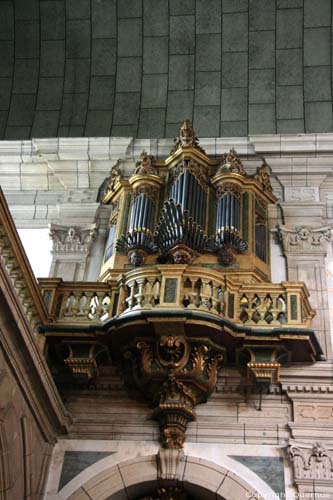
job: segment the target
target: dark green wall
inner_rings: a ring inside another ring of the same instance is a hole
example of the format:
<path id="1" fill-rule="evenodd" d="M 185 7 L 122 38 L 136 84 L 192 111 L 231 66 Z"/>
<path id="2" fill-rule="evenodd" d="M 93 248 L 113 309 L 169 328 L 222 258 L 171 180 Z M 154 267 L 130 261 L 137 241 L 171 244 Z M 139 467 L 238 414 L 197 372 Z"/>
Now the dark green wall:
<path id="1" fill-rule="evenodd" d="M 0 5 L 0 138 L 13 139 L 60 136 L 107 136 L 170 137 L 176 134 L 179 122 L 185 118 L 192 119 L 199 136 L 221 136 L 269 133 L 332 132 L 332 0 L 83 0 L 1 0 Z"/>

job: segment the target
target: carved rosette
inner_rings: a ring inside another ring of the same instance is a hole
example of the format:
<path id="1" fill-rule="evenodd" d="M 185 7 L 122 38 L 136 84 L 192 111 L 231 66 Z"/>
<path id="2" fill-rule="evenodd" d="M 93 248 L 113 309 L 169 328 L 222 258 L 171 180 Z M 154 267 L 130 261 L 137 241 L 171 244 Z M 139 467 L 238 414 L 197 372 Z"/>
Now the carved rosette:
<path id="1" fill-rule="evenodd" d="M 184 443 L 187 424 L 195 419 L 194 407 L 199 403 L 205 402 L 215 387 L 218 369 L 223 359 L 222 349 L 209 342 L 187 339 L 183 336 L 168 335 L 160 337 L 155 341 L 142 340 L 137 342 L 136 346 L 127 350 L 124 357 L 130 361 L 131 373 L 131 379 L 139 390 L 149 397 L 156 405 L 152 416 L 159 420 L 160 426 L 161 438 L 164 448 L 171 449 L 181 449 Z"/>
<path id="2" fill-rule="evenodd" d="M 279 226 L 279 238 L 282 243 L 284 252 L 287 253 L 326 253 L 328 244 L 332 241 L 332 229 L 326 226 L 319 228 L 311 228 L 304 226 L 295 227 L 294 229 L 286 226 Z"/>

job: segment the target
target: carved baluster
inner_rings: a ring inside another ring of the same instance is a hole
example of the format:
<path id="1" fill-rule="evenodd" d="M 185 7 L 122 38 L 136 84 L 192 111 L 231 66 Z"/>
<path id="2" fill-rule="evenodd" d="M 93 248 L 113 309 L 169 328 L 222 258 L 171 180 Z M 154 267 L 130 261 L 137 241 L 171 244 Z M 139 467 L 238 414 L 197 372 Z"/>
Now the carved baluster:
<path id="1" fill-rule="evenodd" d="M 190 307 L 193 308 L 199 307 L 201 304 L 201 294 L 202 284 L 201 279 L 199 279 L 195 282 L 193 282 L 192 291 L 191 296 L 192 294 L 192 302 Z"/>
<path id="2" fill-rule="evenodd" d="M 249 321 L 251 309 L 249 309 L 249 302 L 248 298 L 246 294 L 243 294 L 240 300 L 240 313 L 239 318 L 244 324 L 248 322 Z"/>
<path id="3" fill-rule="evenodd" d="M 156 279 L 153 285 L 153 305 L 158 305 L 160 302 L 160 290 L 161 284 L 159 279 Z"/>
<path id="4" fill-rule="evenodd" d="M 68 296 L 65 299 L 64 297 L 65 304 L 65 308 L 63 316 L 65 317 L 69 317 L 74 316 L 75 312 L 76 300 L 76 296 L 75 298 L 74 292 L 70 292 Z"/>
<path id="5" fill-rule="evenodd" d="M 88 302 L 86 294 L 83 291 L 79 301 L 79 309 L 78 316 L 86 316 L 86 312 L 85 310 L 87 302 Z"/>
<path id="6" fill-rule="evenodd" d="M 96 292 L 94 292 L 91 298 L 90 303 L 90 311 L 88 315 L 89 318 L 92 319 L 96 319 L 98 316 L 100 308 L 100 305 L 98 296 Z"/>
<path id="7" fill-rule="evenodd" d="M 101 303 L 102 310 L 100 318 L 103 322 L 104 321 L 108 318 L 111 317 L 111 313 L 110 309 L 111 305 L 111 299 L 108 293 L 106 292 L 103 297 Z"/>
<path id="8" fill-rule="evenodd" d="M 145 300 L 144 292 L 144 288 L 146 280 L 145 278 L 140 278 L 136 280 L 137 284 L 137 293 L 135 294 L 136 304 L 136 308 L 142 308 Z"/>
<path id="9" fill-rule="evenodd" d="M 188 278 L 185 279 L 183 286 L 183 299 L 182 304 L 183 302 L 184 307 L 188 307 L 192 302 L 192 296 L 191 292 L 193 287 L 191 280 Z"/>
<path id="10" fill-rule="evenodd" d="M 201 306 L 199 307 L 210 310 L 212 306 L 211 300 L 212 292 L 211 282 L 207 281 L 208 280 L 204 280 L 202 281 L 201 292 Z"/>
<path id="11" fill-rule="evenodd" d="M 256 294 L 255 294 L 252 299 L 251 302 L 251 313 L 250 318 L 253 323 L 257 324 L 261 319 L 261 315 L 259 310 L 260 304 L 261 306 L 261 301 L 258 295 Z"/>
<path id="12" fill-rule="evenodd" d="M 286 297 L 282 294 L 280 294 L 277 299 L 276 302 L 276 306 L 278 310 L 277 319 L 277 320 L 280 324 L 284 324 L 287 323 L 288 319 L 287 314 L 287 302 Z"/>
<path id="13" fill-rule="evenodd" d="M 152 306 L 153 298 L 153 284 L 152 280 L 146 280 L 143 291 L 144 295 L 143 307 L 150 307 Z"/>
<path id="14" fill-rule="evenodd" d="M 215 312 L 217 312 L 219 313 L 221 309 L 220 306 L 219 290 L 219 286 L 215 283 L 213 281 L 212 286 L 212 293 L 211 297 L 212 307 L 211 309 Z"/>
<path id="15" fill-rule="evenodd" d="M 132 310 L 136 303 L 135 293 L 136 285 L 136 283 L 134 279 L 133 281 L 129 282 L 128 285 L 129 292 L 127 297 L 125 300 L 125 301 L 127 305 L 127 309 Z"/>

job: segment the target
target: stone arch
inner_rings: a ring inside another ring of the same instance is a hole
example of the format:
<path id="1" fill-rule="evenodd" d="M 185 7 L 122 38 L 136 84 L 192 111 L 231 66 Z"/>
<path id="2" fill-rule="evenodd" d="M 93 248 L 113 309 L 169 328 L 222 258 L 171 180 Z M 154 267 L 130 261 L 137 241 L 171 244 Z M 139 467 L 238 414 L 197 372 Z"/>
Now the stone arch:
<path id="1" fill-rule="evenodd" d="M 66 487 L 61 490 L 59 498 L 66 498 L 70 500 L 134 500 L 146 495 L 152 495 L 161 484 L 158 475 L 156 455 L 139 457 L 119 463 L 101 471 L 92 478 L 84 483 L 68 496 L 66 494 Z M 260 493 L 245 480 L 226 468 L 204 459 L 190 456 L 186 456 L 180 467 L 178 485 L 182 485 L 187 492 L 195 498 L 209 500 L 240 500 L 259 497 Z M 163 485 L 167 485 L 169 481 L 163 481 Z M 173 480 L 170 485 L 176 484 Z"/>

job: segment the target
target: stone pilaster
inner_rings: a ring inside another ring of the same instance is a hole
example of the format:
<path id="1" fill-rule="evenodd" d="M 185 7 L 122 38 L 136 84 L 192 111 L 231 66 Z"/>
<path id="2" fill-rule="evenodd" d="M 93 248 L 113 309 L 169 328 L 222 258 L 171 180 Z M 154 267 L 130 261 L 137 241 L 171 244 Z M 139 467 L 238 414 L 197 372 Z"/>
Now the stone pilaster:
<path id="1" fill-rule="evenodd" d="M 311 305 L 317 312 L 312 324 L 325 355 L 330 360 L 332 356 L 332 345 L 330 335 L 330 322 L 329 317 L 328 294 L 325 260 L 332 236 L 332 230 L 328 226 L 316 228 L 312 228 L 305 226 L 292 227 L 284 226 L 280 226 L 279 231 L 280 240 L 282 240 L 283 250 L 287 260 L 287 277 L 288 281 L 304 281 L 310 293 L 310 301 Z"/>
<path id="2" fill-rule="evenodd" d="M 87 275 L 89 258 L 91 247 L 97 233 L 97 229 L 95 224 L 91 224 L 83 226 L 70 226 L 50 224 L 50 236 L 53 241 L 52 258 L 50 277 L 60 277 L 64 280 L 69 281 L 81 281 L 85 280 Z"/>
<path id="3" fill-rule="evenodd" d="M 295 483 L 298 489 L 299 494 L 307 498 L 314 498 L 315 493 L 319 498 L 322 494 L 323 498 L 333 499 L 333 444 L 327 445 L 317 442 L 312 444 L 306 443 L 302 443 L 290 440 L 287 450 L 288 457 L 292 465 L 294 478 Z"/>

